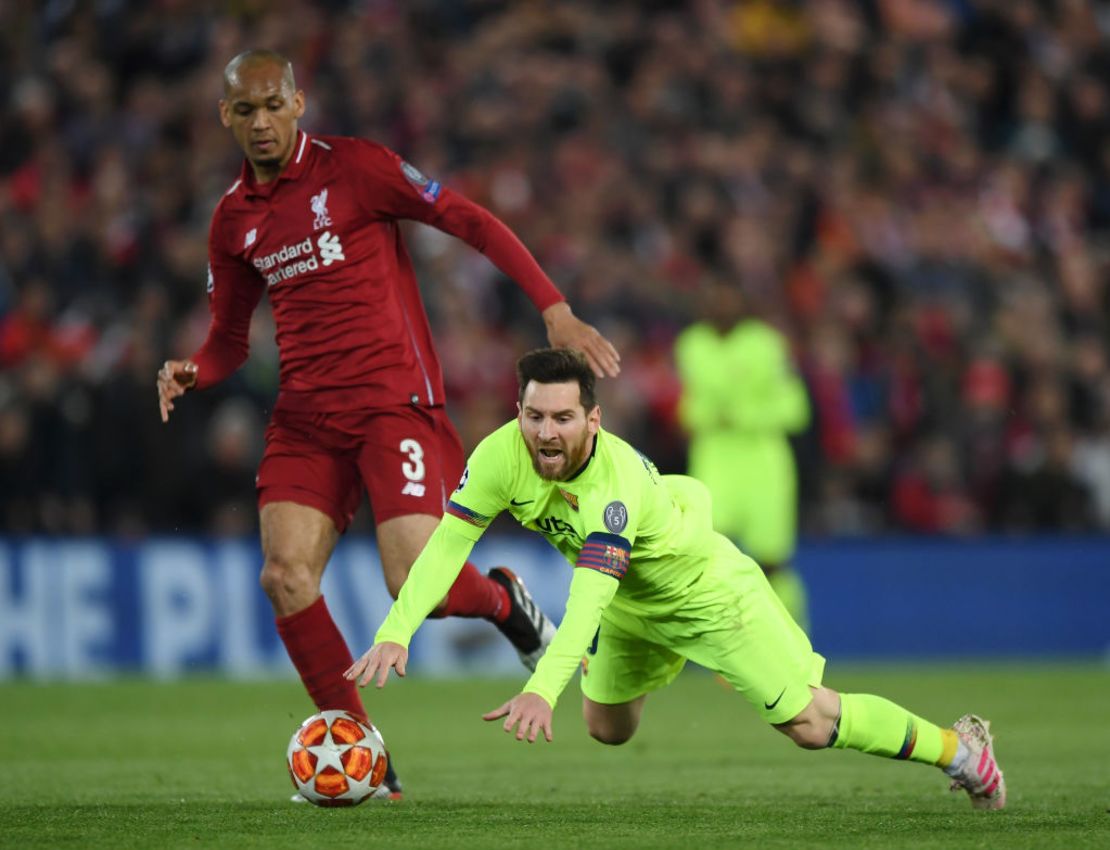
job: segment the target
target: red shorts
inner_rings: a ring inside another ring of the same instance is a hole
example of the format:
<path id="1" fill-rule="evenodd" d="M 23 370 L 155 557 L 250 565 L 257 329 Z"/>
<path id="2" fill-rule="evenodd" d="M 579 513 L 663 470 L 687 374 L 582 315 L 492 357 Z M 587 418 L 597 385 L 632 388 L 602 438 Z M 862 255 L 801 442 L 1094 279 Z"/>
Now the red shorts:
<path id="1" fill-rule="evenodd" d="M 259 509 L 270 502 L 289 501 L 315 508 L 331 517 L 340 533 L 346 530 L 358 508 L 365 486 L 377 524 L 402 515 L 423 514 L 442 517 L 448 496 L 456 487 L 465 465 L 461 440 L 443 409 L 408 406 L 381 410 L 320 413 L 275 411 L 266 432 L 266 446 L 256 481 Z"/>

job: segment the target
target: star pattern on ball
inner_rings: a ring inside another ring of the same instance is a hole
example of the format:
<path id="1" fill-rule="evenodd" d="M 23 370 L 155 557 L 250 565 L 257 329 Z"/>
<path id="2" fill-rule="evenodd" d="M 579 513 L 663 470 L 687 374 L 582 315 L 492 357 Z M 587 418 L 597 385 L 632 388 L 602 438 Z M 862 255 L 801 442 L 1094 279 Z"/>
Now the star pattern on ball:
<path id="1" fill-rule="evenodd" d="M 388 764 L 384 743 L 376 729 L 366 721 L 343 710 L 324 710 L 310 717 L 293 733 L 286 751 L 287 766 L 293 785 L 302 797 L 315 805 L 329 807 L 356 805 L 372 797 L 383 781 Z"/>
<path id="2" fill-rule="evenodd" d="M 340 773 L 345 775 L 345 770 L 341 759 L 342 755 L 354 745 L 350 744 L 337 744 L 333 739 L 329 728 L 322 743 L 305 748 L 317 758 L 317 774 L 329 765 Z"/>

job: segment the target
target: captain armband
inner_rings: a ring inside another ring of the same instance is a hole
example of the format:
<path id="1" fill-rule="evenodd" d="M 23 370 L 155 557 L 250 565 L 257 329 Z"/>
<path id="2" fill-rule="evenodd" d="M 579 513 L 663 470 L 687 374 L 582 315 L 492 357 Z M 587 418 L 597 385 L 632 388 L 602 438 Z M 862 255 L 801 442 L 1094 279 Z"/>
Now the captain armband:
<path id="1" fill-rule="evenodd" d="M 630 561 L 631 543 L 625 538 L 615 534 L 600 532 L 595 532 L 588 535 L 575 563 L 575 567 L 591 569 L 612 577 L 619 581 L 626 575 Z"/>

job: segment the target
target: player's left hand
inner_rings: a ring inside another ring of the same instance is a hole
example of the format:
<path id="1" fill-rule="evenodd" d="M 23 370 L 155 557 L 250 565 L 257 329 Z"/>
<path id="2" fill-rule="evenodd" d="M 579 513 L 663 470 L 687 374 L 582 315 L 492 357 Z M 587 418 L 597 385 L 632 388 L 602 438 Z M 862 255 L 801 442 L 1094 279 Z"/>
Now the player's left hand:
<path id="1" fill-rule="evenodd" d="M 559 302 L 547 308 L 542 314 L 547 328 L 548 340 L 553 347 L 571 348 L 582 352 L 598 377 L 616 377 L 620 371 L 620 356 L 615 347 L 597 329 L 574 316 L 567 302 Z"/>
<path id="2" fill-rule="evenodd" d="M 552 742 L 552 708 L 545 699 L 537 694 L 525 692 L 516 696 L 499 707 L 483 715 L 483 720 L 490 721 L 505 717 L 503 728 L 507 733 L 512 733 L 514 727 L 519 723 L 516 733 L 516 740 L 523 741 L 526 736 L 529 743 L 536 742 L 538 733 L 542 730 L 547 741 Z"/>

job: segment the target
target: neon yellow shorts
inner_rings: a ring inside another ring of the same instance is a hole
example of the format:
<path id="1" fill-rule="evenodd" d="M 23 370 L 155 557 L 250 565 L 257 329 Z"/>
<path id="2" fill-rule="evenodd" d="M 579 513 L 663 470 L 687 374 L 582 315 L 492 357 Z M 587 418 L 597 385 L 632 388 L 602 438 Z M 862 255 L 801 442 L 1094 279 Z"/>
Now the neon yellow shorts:
<path id="1" fill-rule="evenodd" d="M 721 435 L 694 441 L 691 446 L 690 474 L 705 483 L 712 495 L 714 529 L 739 543 L 744 552 L 761 564 L 779 565 L 789 561 L 795 552 L 797 528 L 797 490 L 795 465 L 789 444 L 783 437 L 748 438 L 734 435 Z"/>
<path id="2" fill-rule="evenodd" d="M 614 603 L 603 614 L 596 641 L 584 660 L 581 687 L 586 698 L 602 704 L 621 704 L 668 685 L 679 674 L 688 659 L 720 675 L 742 695 L 769 724 L 784 723 L 799 714 L 811 700 L 810 687 L 820 686 L 826 659 L 813 651 L 807 635 L 791 618 L 767 582 L 759 566 L 720 536 L 710 565 L 693 587 L 688 602 L 665 618 L 650 618 Z"/>

